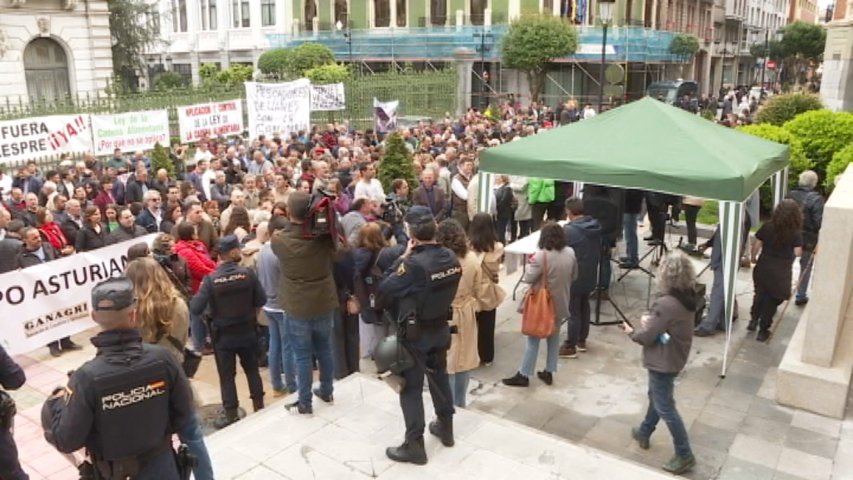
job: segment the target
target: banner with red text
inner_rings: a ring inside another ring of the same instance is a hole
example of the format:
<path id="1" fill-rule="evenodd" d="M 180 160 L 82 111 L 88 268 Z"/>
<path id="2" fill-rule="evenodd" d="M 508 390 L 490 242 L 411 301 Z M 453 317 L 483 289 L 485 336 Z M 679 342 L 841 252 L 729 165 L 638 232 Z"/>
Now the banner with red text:
<path id="1" fill-rule="evenodd" d="M 124 152 L 133 152 L 137 150 L 150 150 L 157 142 L 165 147 L 169 146 L 169 122 L 167 109 L 147 111 L 123 113 L 117 114 L 91 114 L 91 123 L 94 136 L 95 155 L 111 155 L 115 148 L 119 148 Z"/>
<path id="2" fill-rule="evenodd" d="M 0 344 L 12 355 L 27 353 L 67 336 L 75 334 L 95 326 L 91 318 L 91 290 L 99 282 L 122 274 L 127 263 L 127 251 L 130 246 L 142 242 L 151 243 L 156 236 L 152 234 L 146 236 L 94 250 L 75 254 L 46 263 L 0 275 Z"/>
<path id="3" fill-rule="evenodd" d="M 241 99 L 177 107 L 181 141 L 182 143 L 197 142 L 200 138 L 211 137 L 237 135 L 243 131 L 243 111 Z"/>
<path id="4" fill-rule="evenodd" d="M 4 121 L 0 121 L 0 165 L 12 162 L 28 161 L 42 157 L 67 153 L 80 153 L 92 150 L 92 136 L 90 128 L 90 118 L 88 114 L 80 115 L 60 115 Z"/>

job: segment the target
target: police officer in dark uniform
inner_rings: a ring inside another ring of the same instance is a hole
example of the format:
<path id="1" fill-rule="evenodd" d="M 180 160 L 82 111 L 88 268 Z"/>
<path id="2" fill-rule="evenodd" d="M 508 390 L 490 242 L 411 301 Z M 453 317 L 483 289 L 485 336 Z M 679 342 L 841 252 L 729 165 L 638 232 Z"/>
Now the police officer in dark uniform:
<path id="1" fill-rule="evenodd" d="M 437 244 L 435 240 L 437 226 L 429 207 L 414 206 L 404 215 L 410 241 L 404 254 L 389 269 L 379 288 L 385 298 L 394 299 L 398 325 L 398 336 L 403 346 L 414 359 L 410 367 L 400 373 L 405 381 L 399 396 L 406 427 L 405 441 L 401 446 L 387 448 L 386 453 L 391 460 L 422 465 L 428 463 L 423 441 L 425 419 L 422 393 L 425 372 L 428 376 L 429 387 L 437 418 L 430 426 L 429 432 L 439 437 L 445 446 L 454 446 L 452 419 L 454 411 L 447 371 L 447 352 L 451 341 L 449 323 L 451 305 L 461 278 L 461 265 L 452 251 Z"/>
<path id="2" fill-rule="evenodd" d="M 211 336 L 213 340 L 214 352 L 224 410 L 223 415 L 213 423 L 216 428 L 221 429 L 239 420 L 238 409 L 239 405 L 235 380 L 237 356 L 247 378 L 254 411 L 264 408 L 264 392 L 258 364 L 258 340 L 256 322 L 259 309 L 266 303 L 266 296 L 261 284 L 253 271 L 239 264 L 242 258 L 240 243 L 236 236 L 228 235 L 219 240 L 219 249 L 221 262 L 216 271 L 205 277 L 199 290 L 190 303 L 190 310 L 195 315 L 202 315 L 209 306 Z"/>
<path id="3" fill-rule="evenodd" d="M 56 389 L 42 407 L 42 423 L 46 439 L 61 452 L 69 454 L 85 446 L 101 479 L 164 480 L 179 480 L 180 473 L 171 444 L 172 434 L 183 429 L 194 420 L 192 395 L 188 381 L 181 367 L 170 353 L 162 347 L 143 343 L 137 324 L 133 284 L 125 276 L 100 282 L 92 291 L 92 318 L 104 330 L 91 340 L 97 348 L 97 356 L 72 373 L 67 387 Z"/>
<path id="4" fill-rule="evenodd" d="M 13 420 L 16 410 L 14 400 L 4 391 L 0 391 L 0 479 L 7 480 L 28 480 L 28 475 L 23 471 L 19 462 L 16 445 L 12 434 Z M 0 345 L 0 385 L 3 389 L 16 390 L 24 384 L 26 379 L 23 369 L 8 355 Z"/>

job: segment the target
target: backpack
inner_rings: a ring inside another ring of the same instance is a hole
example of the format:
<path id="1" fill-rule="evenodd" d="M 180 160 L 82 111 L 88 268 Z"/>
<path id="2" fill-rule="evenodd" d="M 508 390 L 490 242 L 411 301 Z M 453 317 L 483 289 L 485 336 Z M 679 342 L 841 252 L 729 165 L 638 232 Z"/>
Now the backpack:
<path id="1" fill-rule="evenodd" d="M 358 299 L 361 306 L 361 313 L 363 321 L 368 324 L 380 324 L 382 321 L 383 313 L 387 303 L 379 291 L 379 284 L 384 277 L 383 273 L 377 264 L 378 252 L 372 255 L 366 271 L 357 271 L 355 275 L 354 284 L 355 295 Z"/>

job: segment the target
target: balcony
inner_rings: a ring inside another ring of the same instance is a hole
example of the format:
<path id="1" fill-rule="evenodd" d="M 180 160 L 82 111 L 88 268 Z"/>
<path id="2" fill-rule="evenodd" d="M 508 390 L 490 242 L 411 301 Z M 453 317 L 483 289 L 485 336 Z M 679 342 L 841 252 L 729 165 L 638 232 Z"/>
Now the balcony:
<path id="1" fill-rule="evenodd" d="M 252 29 L 248 28 L 242 28 L 238 29 L 232 29 L 228 30 L 228 46 L 229 50 L 251 50 L 255 48 L 255 40 Z"/>
<path id="2" fill-rule="evenodd" d="M 352 30 L 351 48 L 342 32 L 323 32 L 296 35 L 284 34 L 268 34 L 267 38 L 271 48 L 281 47 L 290 48 L 304 43 L 315 42 L 327 45 L 339 60 L 348 60 L 351 51 L 353 61 L 378 62 L 394 61 L 398 62 L 451 61 L 454 49 L 466 48 L 476 51 L 485 61 L 498 61 L 500 54 L 500 42 L 507 29 L 506 24 L 487 27 L 461 26 L 446 27 Z M 635 27 L 616 27 L 608 30 L 608 38 L 606 56 L 610 61 L 651 62 L 678 62 L 677 58 L 668 51 L 674 33 Z M 593 27 L 578 27 L 578 46 L 576 54 L 555 60 L 559 62 L 599 62 L 601 54 L 602 29 Z M 482 45 L 479 36 L 484 30 L 491 33 L 493 38 Z"/>
<path id="3" fill-rule="evenodd" d="M 202 52 L 219 51 L 222 47 L 220 40 L 218 31 L 200 31 L 197 36 L 198 51 Z"/>

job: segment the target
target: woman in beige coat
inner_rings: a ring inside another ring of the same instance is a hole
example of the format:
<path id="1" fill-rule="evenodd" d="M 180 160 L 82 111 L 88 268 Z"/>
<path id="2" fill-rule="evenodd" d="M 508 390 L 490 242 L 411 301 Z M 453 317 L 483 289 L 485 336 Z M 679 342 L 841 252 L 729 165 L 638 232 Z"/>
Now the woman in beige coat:
<path id="1" fill-rule="evenodd" d="M 490 214 L 482 212 L 474 216 L 469 227 L 469 240 L 471 248 L 476 255 L 481 271 L 481 282 L 476 295 L 479 305 L 479 311 L 476 316 L 478 332 L 478 339 L 477 346 L 481 364 L 488 366 L 493 362 L 495 353 L 494 342 L 496 319 L 496 310 L 501 304 L 505 297 L 505 293 L 499 284 L 499 275 L 501 260 L 504 254 L 504 245 L 497 240 L 494 223 Z"/>
<path id="2" fill-rule="evenodd" d="M 478 367 L 480 362 L 477 346 L 477 330 L 476 313 L 478 309 L 477 292 L 482 281 L 480 263 L 475 253 L 469 250 L 467 238 L 463 229 L 457 221 L 450 219 L 442 222 L 438 227 L 436 238 L 439 244 L 453 251 L 458 257 L 462 270 L 462 276 L 452 306 L 452 317 L 449 323 L 451 328 L 451 344 L 447 356 L 447 370 L 449 375 L 454 405 L 463 408 L 466 404 L 466 395 L 469 382 L 469 372 Z"/>

